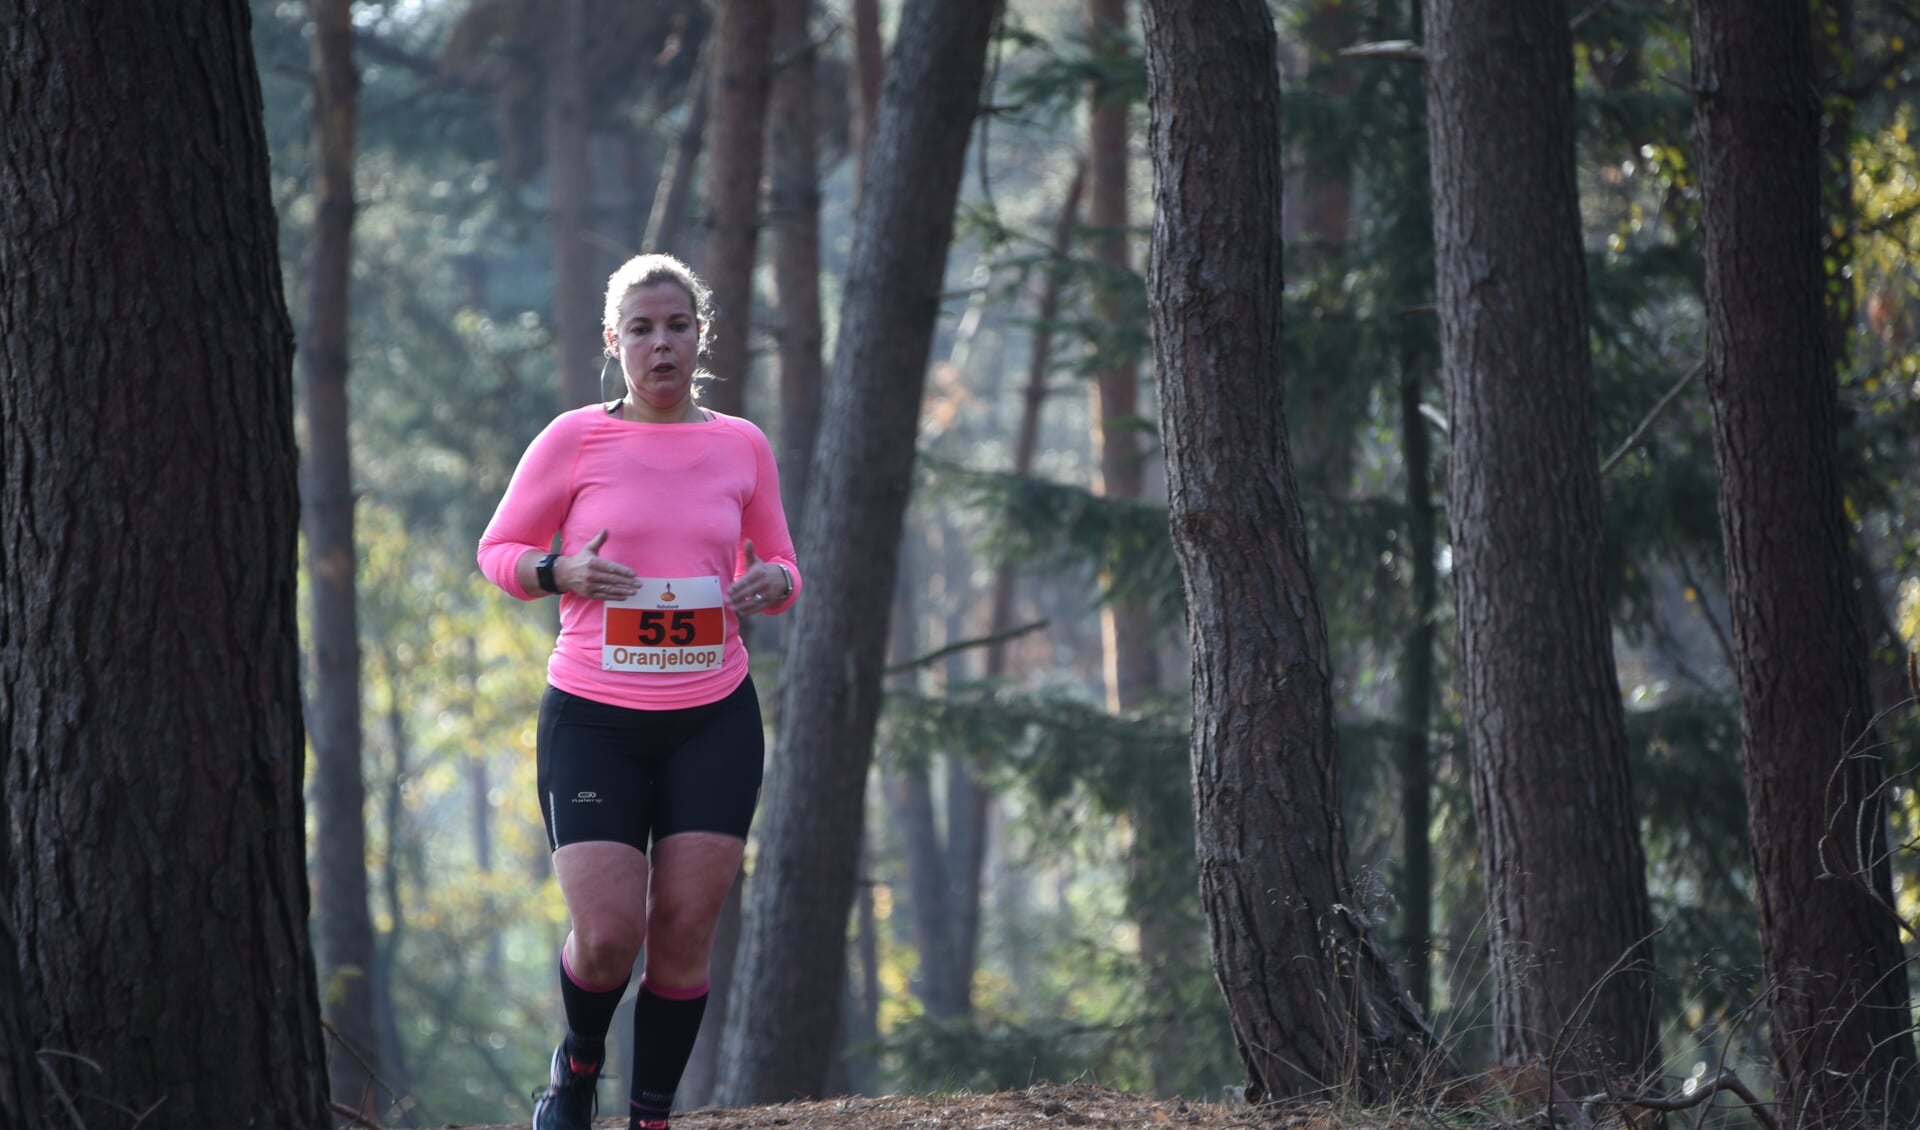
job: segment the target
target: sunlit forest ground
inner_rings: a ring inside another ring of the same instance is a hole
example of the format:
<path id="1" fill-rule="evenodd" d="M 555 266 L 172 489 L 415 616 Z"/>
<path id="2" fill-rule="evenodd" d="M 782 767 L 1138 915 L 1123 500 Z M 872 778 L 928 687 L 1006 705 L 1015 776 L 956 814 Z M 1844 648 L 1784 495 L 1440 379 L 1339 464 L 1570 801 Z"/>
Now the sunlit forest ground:
<path id="1" fill-rule="evenodd" d="M 1343 1113 L 1329 1107 L 1306 1105 L 1259 1109 L 1242 1103 L 1203 1103 L 1176 1098 L 1164 1100 L 1090 1084 L 1035 1084 L 1025 1089 L 988 1094 L 894 1095 L 791 1103 L 736 1109 L 704 1109 L 676 1116 L 673 1124 L 683 1130 L 820 1130 L 1019 1130 L 1030 1127 L 1189 1128 L 1193 1130 L 1265 1130 L 1323 1130 L 1364 1125 L 1383 1129 L 1436 1122 L 1392 1111 Z M 523 1121 L 467 1130 L 525 1130 Z M 623 1119 L 602 1119 L 596 1126 L 624 1127 Z"/>

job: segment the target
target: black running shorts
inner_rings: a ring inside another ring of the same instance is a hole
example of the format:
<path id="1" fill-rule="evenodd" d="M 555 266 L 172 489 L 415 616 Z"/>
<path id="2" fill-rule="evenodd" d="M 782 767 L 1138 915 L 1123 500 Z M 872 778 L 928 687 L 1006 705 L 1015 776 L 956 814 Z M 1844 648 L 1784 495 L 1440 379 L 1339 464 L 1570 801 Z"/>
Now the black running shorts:
<path id="1" fill-rule="evenodd" d="M 728 697 L 710 704 L 674 710 L 642 710 L 604 704 L 548 686 L 540 707 L 537 742 L 538 787 L 550 848 L 588 841 L 618 841 L 648 853 L 651 843 L 675 833 L 701 831 L 746 838 L 762 782 L 765 742 L 757 693 L 749 676 Z"/>

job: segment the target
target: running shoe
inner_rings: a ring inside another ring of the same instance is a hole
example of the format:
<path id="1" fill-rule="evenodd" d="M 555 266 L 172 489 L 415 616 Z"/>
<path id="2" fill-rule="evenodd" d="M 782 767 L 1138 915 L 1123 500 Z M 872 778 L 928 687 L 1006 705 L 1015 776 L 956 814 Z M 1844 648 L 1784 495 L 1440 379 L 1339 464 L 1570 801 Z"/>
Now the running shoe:
<path id="1" fill-rule="evenodd" d="M 555 1050 L 551 1064 L 549 1089 L 536 1097 L 531 1130 L 591 1130 L 592 1119 L 597 1111 L 597 1084 L 602 1064 L 576 1061 L 567 1054 L 567 1045 L 564 1039 Z"/>

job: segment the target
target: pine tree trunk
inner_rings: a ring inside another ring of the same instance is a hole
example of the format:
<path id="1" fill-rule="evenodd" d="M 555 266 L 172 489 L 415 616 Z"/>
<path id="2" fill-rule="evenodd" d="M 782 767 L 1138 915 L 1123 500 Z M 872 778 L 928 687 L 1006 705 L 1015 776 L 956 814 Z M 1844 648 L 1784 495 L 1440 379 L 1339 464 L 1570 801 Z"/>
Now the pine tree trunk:
<path id="1" fill-rule="evenodd" d="M 1908 981 L 1894 919 L 1883 908 L 1892 902 L 1880 763 L 1872 751 L 1866 644 L 1851 591 L 1838 452 L 1838 393 L 1822 292 L 1820 107 L 1814 90 L 1809 9 L 1795 0 L 1700 0 L 1693 11 L 1694 149 L 1702 196 L 1708 338 L 1707 371 L 1742 720 L 1742 748 L 1762 949 L 1772 993 L 1771 1033 L 1780 1094 L 1803 1126 L 1911 1123 L 1915 1112 L 1914 1048 L 1908 1023 Z"/>
<path id="2" fill-rule="evenodd" d="M 35 1127 L 41 1125 L 39 1113 L 44 1103 L 37 1057 L 38 1047 L 27 1021 L 27 1004 L 20 976 L 22 945 L 16 929 L 10 899 L 11 879 L 0 887 L 0 1124 L 12 1127 Z M 0 876 L 12 876 L 11 836 L 0 836 Z"/>
<path id="3" fill-rule="evenodd" d="M 14 4 L 0 28 L 0 202 L 0 278 L 32 283 L 0 287 L 0 729 L 7 751 L 3 792 L 17 856 L 7 877 L 35 1046 L 66 1054 L 45 1061 L 89 1127 L 126 1126 L 125 1110 L 148 1111 L 143 1128 L 268 1126 L 306 1130 L 327 1127 L 325 1050 L 308 924 L 296 614 L 297 463 L 293 433 L 292 338 L 283 295 L 248 4 L 181 0 L 162 19 L 128 20 L 121 4 L 53 0 Z"/>
<path id="4" fill-rule="evenodd" d="M 1563 5 L 1514 5 L 1503 0 L 1437 0 L 1427 6 L 1427 76 L 1438 302 L 1449 422 L 1448 499 L 1463 710 L 1488 896 L 1496 1048 L 1501 1060 L 1546 1059 L 1571 1092 L 1585 1093 L 1656 1066 L 1651 921 L 1605 592 L 1602 504 L 1593 426 L 1585 267 L 1575 181 L 1572 46 Z"/>
<path id="5" fill-rule="evenodd" d="M 553 330 L 558 356 L 558 391 L 565 409 L 601 400 L 600 376 L 603 370 L 599 281 L 595 274 L 587 230 L 591 191 L 586 81 L 582 56 L 586 34 L 585 0 L 555 0 L 546 76 L 546 159 L 548 172 L 553 273 Z M 608 398 L 617 394 L 609 383 Z"/>
<path id="6" fill-rule="evenodd" d="M 1150 284 L 1173 534 L 1187 595 L 1193 670 L 1195 819 L 1202 896 L 1212 931 L 1212 953 L 1253 1099 L 1297 1097 L 1345 1086 L 1369 1102 L 1410 1088 L 1439 1055 L 1355 906 L 1339 804 L 1329 657 L 1288 450 L 1280 374 L 1281 239 L 1274 207 L 1282 188 L 1275 30 L 1263 0 L 1143 0 L 1157 203 Z"/>
<path id="7" fill-rule="evenodd" d="M 712 65 L 712 132 L 701 196 L 705 210 L 706 237 L 700 266 L 713 293 L 715 329 L 710 353 L 715 381 L 702 391 L 702 402 L 718 412 L 745 416 L 751 361 L 750 339 L 753 305 L 753 273 L 759 229 L 759 207 L 766 117 L 770 98 L 775 0 L 722 0 L 717 18 Z"/>
<path id="8" fill-rule="evenodd" d="M 781 483 L 790 527 L 799 532 L 795 543 L 806 548 L 804 504 L 814 442 L 819 426 L 823 379 L 819 235 L 820 195 L 815 104 L 815 56 L 809 23 L 813 0 L 776 0 L 775 53 L 781 62 L 771 94 L 769 153 L 769 220 L 772 230 L 779 366 Z"/>
<path id="9" fill-rule="evenodd" d="M 904 8 L 856 229 L 834 363 L 807 506 L 813 522 L 834 521 L 838 536 L 808 547 L 808 595 L 799 605 L 781 693 L 778 750 L 769 771 L 754 892 L 743 929 L 740 991 L 759 1004 L 752 1017 L 735 1012 L 726 1038 L 725 1099 L 734 1105 L 818 1093 L 833 1049 L 820 1034 L 835 1032 L 868 769 L 871 761 L 888 615 L 883 602 L 893 583 L 928 358 L 970 128 L 977 106 L 995 0 L 910 0 Z"/>
<path id="10" fill-rule="evenodd" d="M 359 76 L 355 65 L 351 0 L 314 0 L 312 49 L 315 82 L 314 177 L 315 216 L 309 243 L 306 321 L 300 351 L 307 425 L 302 474 L 302 509 L 308 559 L 312 643 L 310 735 L 314 752 L 314 842 L 315 940 L 326 1022 L 331 1029 L 329 1053 L 330 1094 L 336 1103 L 374 1118 L 380 1114 L 373 1072 L 382 1062 L 374 996 L 375 939 L 368 902 L 354 515 L 349 425 L 349 283 L 355 213 L 354 178 Z"/>

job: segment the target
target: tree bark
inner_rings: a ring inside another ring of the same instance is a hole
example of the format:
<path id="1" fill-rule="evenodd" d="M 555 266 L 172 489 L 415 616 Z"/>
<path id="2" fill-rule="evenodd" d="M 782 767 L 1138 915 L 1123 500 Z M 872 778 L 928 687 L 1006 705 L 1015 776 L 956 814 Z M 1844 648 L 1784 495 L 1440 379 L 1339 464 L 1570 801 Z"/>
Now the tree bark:
<path id="1" fill-rule="evenodd" d="M 809 23 L 813 0 L 776 0 L 775 53 L 781 61 L 771 94 L 769 221 L 773 230 L 773 265 L 778 326 L 779 390 L 782 485 L 790 526 L 801 533 L 795 543 L 804 547 L 806 489 L 815 438 L 819 427 L 823 379 L 819 234 L 820 197 L 814 75 L 815 53 Z"/>
<path id="2" fill-rule="evenodd" d="M 548 43 L 545 118 L 553 276 L 553 326 L 559 369 L 557 386 L 563 410 L 601 400 L 600 293 L 587 233 L 591 191 L 586 82 L 582 58 L 586 33 L 585 0 L 556 0 L 553 9 L 554 28 Z"/>
<path id="3" fill-rule="evenodd" d="M 307 425 L 301 484 L 311 603 L 312 668 L 310 737 L 314 754 L 314 842 L 315 939 L 325 1020 L 331 1029 L 329 1060 L 330 1092 L 334 1102 L 370 1117 L 380 1114 L 373 1070 L 382 1060 L 374 996 L 375 937 L 368 902 L 353 487 L 349 427 L 349 307 L 359 75 L 355 64 L 351 0 L 313 0 L 311 49 L 314 78 L 314 220 L 309 240 L 305 335 L 300 351 Z"/>
<path id="4" fill-rule="evenodd" d="M 22 948 L 11 907 L 11 879 L 6 879 L 0 889 L 0 1119 L 6 1126 L 33 1127 L 41 1125 L 39 1112 L 44 1104 L 37 1055 L 38 1048 L 27 1022 L 27 1005 L 20 975 Z M 0 836 L 0 876 L 12 876 L 11 836 Z"/>
<path id="5" fill-rule="evenodd" d="M 61 0 L 14 4 L 0 29 L 0 111 L 9 139 L 0 150 L 0 276 L 19 284 L 0 288 L 0 694 L 10 841 L 26 848 L 8 876 L 30 1031 L 54 1056 L 45 1063 L 93 1130 L 132 1125 L 127 1110 L 147 1111 L 142 1127 L 327 1127 L 325 1050 L 308 924 L 296 614 L 297 462 L 292 427 L 292 336 L 284 302 L 248 4 L 184 0 L 159 20 L 127 20 L 122 5 Z"/>
<path id="6" fill-rule="evenodd" d="M 1780 1094 L 1802 1126 L 1911 1123 L 1916 1104 L 1907 976 L 1893 918 L 1880 761 L 1873 755 L 1866 643 L 1852 594 L 1838 455 L 1838 391 L 1823 295 L 1820 118 L 1808 7 L 1788 0 L 1753 3 L 1699 0 L 1693 19 L 1694 150 L 1702 194 L 1710 397 L 1742 726 L 1742 752 L 1762 949 L 1772 995 L 1771 1035 Z"/>
<path id="7" fill-rule="evenodd" d="M 751 362 L 750 337 L 753 306 L 753 273 L 759 228 L 759 209 L 766 117 L 770 98 L 775 0 L 723 0 L 717 19 L 712 67 L 712 133 L 701 197 L 705 210 L 706 234 L 703 269 L 713 293 L 715 330 L 710 351 L 715 380 L 703 391 L 702 400 L 709 408 L 732 415 L 745 415 Z"/>
<path id="8" fill-rule="evenodd" d="M 1279 365 L 1281 346 L 1280 128 L 1274 28 L 1263 0 L 1143 0 L 1156 206 L 1150 286 L 1173 534 L 1187 596 L 1193 668 L 1195 818 L 1202 897 L 1212 930 L 1212 953 L 1247 1076 L 1249 1100 L 1284 1099 L 1347 1086 L 1368 1102 L 1401 1092 L 1433 1070 L 1437 1051 L 1356 908 L 1339 809 L 1330 662 L 1288 450 Z"/>
<path id="9" fill-rule="evenodd" d="M 809 592 L 799 607 L 781 695 L 778 749 L 769 773 L 754 894 L 744 925 L 740 989 L 759 1005 L 750 1018 L 737 1011 L 728 1023 L 725 1098 L 734 1105 L 817 1093 L 825 1081 L 837 1011 L 886 636 L 887 609 L 875 601 L 892 590 L 925 376 L 968 137 L 977 106 L 995 0 L 909 0 L 903 11 L 852 252 L 836 352 L 806 509 L 816 523 L 830 516 L 841 536 L 809 546 Z"/>
<path id="10" fill-rule="evenodd" d="M 1487 887 L 1497 1055 L 1510 1064 L 1537 1055 L 1577 1094 L 1656 1067 L 1651 921 L 1605 592 L 1602 505 L 1593 424 L 1586 285 L 1573 151 L 1574 114 L 1571 37 L 1562 5 L 1516 5 L 1500 0 L 1437 0 L 1427 6 L 1427 76 L 1438 302 L 1449 422 L 1448 499 L 1463 710 Z"/>

